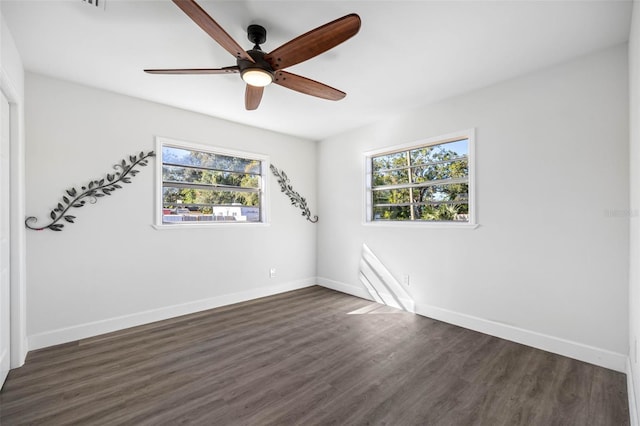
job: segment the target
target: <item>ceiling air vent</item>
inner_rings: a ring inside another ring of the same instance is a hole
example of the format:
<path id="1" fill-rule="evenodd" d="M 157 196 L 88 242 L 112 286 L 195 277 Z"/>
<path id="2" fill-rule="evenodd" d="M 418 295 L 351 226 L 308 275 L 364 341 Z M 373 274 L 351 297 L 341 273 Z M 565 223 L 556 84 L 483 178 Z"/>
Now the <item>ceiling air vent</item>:
<path id="1" fill-rule="evenodd" d="M 105 10 L 106 6 L 106 0 L 82 0 L 82 2 L 86 4 L 94 7 L 100 9 Z"/>

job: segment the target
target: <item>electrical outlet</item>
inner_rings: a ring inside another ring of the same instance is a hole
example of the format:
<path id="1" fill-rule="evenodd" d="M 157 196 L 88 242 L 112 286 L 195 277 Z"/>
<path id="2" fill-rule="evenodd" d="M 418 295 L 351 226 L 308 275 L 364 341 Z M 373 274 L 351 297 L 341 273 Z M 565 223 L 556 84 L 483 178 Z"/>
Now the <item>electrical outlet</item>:
<path id="1" fill-rule="evenodd" d="M 404 274 L 402 277 L 402 279 L 403 285 L 408 286 L 410 286 L 410 278 L 409 274 Z"/>
<path id="2" fill-rule="evenodd" d="M 276 268 L 272 268 L 274 267 L 270 268 L 269 274 L 270 278 L 275 278 L 276 276 Z"/>

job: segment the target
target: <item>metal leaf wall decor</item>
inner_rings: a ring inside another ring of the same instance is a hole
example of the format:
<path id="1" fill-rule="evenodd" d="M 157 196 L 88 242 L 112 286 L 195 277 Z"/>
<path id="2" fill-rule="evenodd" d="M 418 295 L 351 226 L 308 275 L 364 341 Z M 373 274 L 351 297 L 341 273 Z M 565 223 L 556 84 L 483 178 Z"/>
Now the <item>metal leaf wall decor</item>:
<path id="1" fill-rule="evenodd" d="M 67 213 L 72 208 L 79 208 L 84 206 L 88 200 L 90 204 L 96 203 L 97 199 L 106 195 L 110 196 L 113 191 L 123 188 L 119 183 L 131 183 L 131 178 L 135 176 L 140 171 L 133 168 L 137 166 L 147 166 L 149 157 L 155 157 L 155 152 L 151 151 L 145 153 L 142 151 L 137 155 L 133 155 L 129 156 L 129 163 L 124 159 L 113 167 L 116 172 L 112 174 L 107 173 L 105 178 L 90 181 L 87 185 L 81 187 L 80 192 L 75 188 L 67 189 L 61 200 L 49 215 L 52 222 L 42 227 L 32 226 L 39 220 L 35 217 L 31 216 L 26 218 L 25 225 L 28 229 L 37 230 L 49 229 L 55 231 L 61 231 L 64 226 L 60 221 L 63 220 L 69 223 L 75 223 L 76 217 Z"/>
<path id="2" fill-rule="evenodd" d="M 280 171 L 271 163 L 270 168 L 276 177 L 278 182 L 281 187 L 281 192 L 283 192 L 290 198 L 292 206 L 299 207 L 302 211 L 302 215 L 305 216 L 308 221 L 315 223 L 319 220 L 316 214 L 312 220 L 311 217 L 311 213 L 307 205 L 305 198 L 301 196 L 298 192 L 294 191 L 289 179 L 284 171 Z"/>

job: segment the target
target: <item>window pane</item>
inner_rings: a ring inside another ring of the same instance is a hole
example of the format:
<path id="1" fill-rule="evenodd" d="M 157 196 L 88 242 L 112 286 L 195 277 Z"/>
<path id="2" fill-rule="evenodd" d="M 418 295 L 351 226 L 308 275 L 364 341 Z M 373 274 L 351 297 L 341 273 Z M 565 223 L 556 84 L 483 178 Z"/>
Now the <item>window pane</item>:
<path id="1" fill-rule="evenodd" d="M 373 178 L 373 186 L 393 185 L 398 184 L 408 183 L 409 181 L 408 169 L 403 169 L 399 170 L 395 170 L 386 172 L 378 172 L 374 173 Z"/>
<path id="2" fill-rule="evenodd" d="M 406 152 L 402 152 L 398 153 L 388 154 L 381 156 L 372 158 L 372 170 L 375 172 L 382 170 L 392 169 L 407 166 Z"/>
<path id="3" fill-rule="evenodd" d="M 373 211 L 373 220 L 411 220 L 411 206 L 388 206 L 384 207 L 380 206 L 374 206 Z"/>
<path id="4" fill-rule="evenodd" d="M 413 188 L 414 196 L 414 202 L 433 202 L 437 203 L 442 202 L 468 202 L 468 184 L 449 184 L 447 185 L 440 185 L 418 188 Z"/>
<path id="5" fill-rule="evenodd" d="M 413 182 L 420 183 L 435 180 L 439 180 L 464 177 L 468 175 L 468 161 L 466 158 L 449 162 L 412 167 L 412 176 Z"/>
<path id="6" fill-rule="evenodd" d="M 470 140 L 466 136 L 458 140 L 427 145 L 420 147 L 371 157 L 372 172 L 371 177 L 371 220 L 383 220 L 444 221 L 469 222 L 469 180 L 470 176 L 469 165 Z"/>
<path id="7" fill-rule="evenodd" d="M 247 206 L 259 206 L 260 192 L 244 192 L 216 190 L 209 190 L 185 188 L 177 188 L 164 186 L 163 191 L 163 207 L 174 206 L 187 206 L 192 204 L 219 205 L 235 204 Z"/>
<path id="8" fill-rule="evenodd" d="M 255 160 L 223 155 L 207 152 L 198 151 L 179 148 L 174 147 L 164 146 L 162 150 L 162 162 L 166 163 L 220 170 L 225 170 L 243 173 L 260 174 L 260 161 Z"/>
<path id="9" fill-rule="evenodd" d="M 202 182 L 204 170 L 196 169 L 191 169 L 182 167 L 172 166 L 163 165 L 162 173 L 162 177 L 163 181 L 182 182 Z"/>
<path id="10" fill-rule="evenodd" d="M 468 222 L 468 204 L 442 204 L 432 204 L 420 206 L 417 206 L 419 213 L 416 217 L 421 220 L 432 221 L 445 221 Z"/>
<path id="11" fill-rule="evenodd" d="M 463 140 L 413 149 L 410 153 L 412 166 L 440 161 L 468 155 L 468 139 Z"/>
<path id="12" fill-rule="evenodd" d="M 203 221 L 260 222 L 259 193 L 255 192 L 215 191 L 167 187 L 163 188 L 163 223 Z"/>
<path id="13" fill-rule="evenodd" d="M 224 205 L 198 209 L 190 207 L 188 208 L 181 207 L 173 208 L 168 207 L 163 209 L 162 220 L 162 224 L 173 224 L 187 222 L 260 222 L 260 208 L 255 206 Z"/>
<path id="14" fill-rule="evenodd" d="M 374 191 L 373 196 L 373 200 L 374 204 L 394 204 L 411 203 L 410 191 L 407 187 L 403 189 L 396 189 L 390 190 Z"/>
<path id="15" fill-rule="evenodd" d="M 215 153 L 206 150 L 202 151 L 176 146 L 162 146 L 162 194 L 160 219 L 162 224 L 175 224 L 187 222 L 259 222 L 263 221 L 262 206 L 264 193 L 262 189 L 263 181 L 263 160 L 258 160 Z"/>
<path id="16" fill-rule="evenodd" d="M 202 184 L 217 184 L 250 188 L 259 188 L 260 179 L 258 175 L 236 173 L 232 172 L 214 171 L 175 166 L 169 166 L 165 165 L 163 168 L 163 181 L 168 182 L 184 182 Z"/>

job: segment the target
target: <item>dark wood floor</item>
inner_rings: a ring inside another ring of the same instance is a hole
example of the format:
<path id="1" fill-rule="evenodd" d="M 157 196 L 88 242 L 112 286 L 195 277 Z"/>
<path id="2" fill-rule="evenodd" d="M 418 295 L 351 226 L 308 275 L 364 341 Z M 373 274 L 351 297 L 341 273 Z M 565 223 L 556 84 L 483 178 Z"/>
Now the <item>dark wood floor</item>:
<path id="1" fill-rule="evenodd" d="M 31 352 L 24 367 L 11 371 L 0 397 L 0 423 L 4 426 L 24 424 L 72 425 L 369 425 L 625 425 L 629 423 L 625 375 L 612 371 L 383 306 L 319 287 L 313 287 Z"/>

